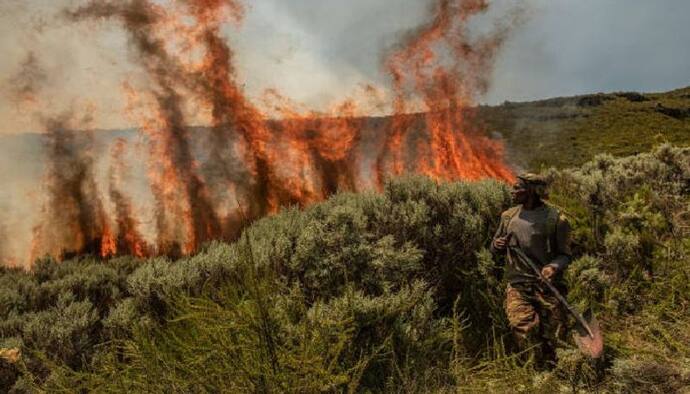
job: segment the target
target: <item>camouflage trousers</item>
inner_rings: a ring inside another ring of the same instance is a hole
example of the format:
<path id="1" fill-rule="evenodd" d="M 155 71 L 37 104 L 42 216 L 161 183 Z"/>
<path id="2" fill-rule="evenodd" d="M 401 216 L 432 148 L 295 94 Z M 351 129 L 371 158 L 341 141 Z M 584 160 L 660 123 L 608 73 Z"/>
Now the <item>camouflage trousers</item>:
<path id="1" fill-rule="evenodd" d="M 565 339 L 567 324 L 567 314 L 564 308 L 550 292 L 536 284 L 522 284 L 520 285 L 509 285 L 507 289 L 505 309 L 510 325 L 520 349 L 526 352 L 526 357 L 538 362 L 554 361 L 557 344 Z"/>

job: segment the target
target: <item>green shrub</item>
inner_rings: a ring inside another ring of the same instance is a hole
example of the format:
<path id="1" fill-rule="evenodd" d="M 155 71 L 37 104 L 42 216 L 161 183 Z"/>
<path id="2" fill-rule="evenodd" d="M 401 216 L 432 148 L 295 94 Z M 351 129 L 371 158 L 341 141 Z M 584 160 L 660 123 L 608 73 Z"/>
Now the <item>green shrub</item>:
<path id="1" fill-rule="evenodd" d="M 681 386 L 662 381 L 663 375 L 686 383 L 687 373 L 690 296 L 690 150 L 663 146 L 652 153 L 618 159 L 603 155 L 579 168 L 547 172 L 553 183 L 549 202 L 561 208 L 573 226 L 575 259 L 565 275 L 572 304 L 594 308 L 606 332 L 607 358 L 597 365 L 583 359 L 572 347 L 559 351 L 559 363 L 553 371 L 537 372 L 514 354 L 503 308 L 505 284 L 488 246 L 502 211 L 510 205 L 508 186 L 496 181 L 439 183 L 418 176 L 388 182 L 382 193 L 341 194 L 302 210 L 291 208 L 250 225 L 236 243 L 209 242 L 198 254 L 173 261 L 160 257 L 143 261 L 123 256 L 103 263 L 88 257 L 58 264 L 50 259 L 38 260 L 31 273 L 5 268 L 0 274 L 0 336 L 25 350 L 22 364 L 0 377 L 7 390 L 16 381 L 15 389 L 59 391 L 92 390 L 165 392 L 268 391 L 489 391 L 493 392 L 622 391 L 659 384 L 670 391 Z"/>
<path id="2" fill-rule="evenodd" d="M 69 294 L 73 295 L 76 301 L 88 301 L 98 309 L 101 316 L 104 316 L 119 298 L 124 290 L 124 282 L 115 269 L 103 264 L 81 264 L 55 279 L 42 283 L 40 289 L 42 298 L 49 304 L 57 300 L 64 294 Z"/>
<path id="3" fill-rule="evenodd" d="M 571 263 L 565 273 L 565 278 L 570 290 L 569 298 L 580 301 L 582 307 L 592 307 L 596 309 L 605 301 L 606 293 L 612 284 L 612 276 L 608 273 L 601 259 L 588 256 L 583 256 Z"/>
<path id="4" fill-rule="evenodd" d="M 83 367 L 93 352 L 93 346 L 99 339 L 96 332 L 100 323 L 98 313 L 90 301 L 76 301 L 74 296 L 67 294 L 62 294 L 58 300 L 56 306 L 44 311 L 30 314 L 26 316 L 23 328 L 23 340 L 26 347 L 31 350 L 44 353 L 52 360 L 62 362 L 73 368 Z"/>
<path id="5" fill-rule="evenodd" d="M 6 319 L 12 314 L 20 314 L 31 310 L 37 302 L 39 297 L 39 286 L 34 279 L 22 271 L 14 269 L 12 270 L 6 270 L 0 277 L 0 320 Z"/>

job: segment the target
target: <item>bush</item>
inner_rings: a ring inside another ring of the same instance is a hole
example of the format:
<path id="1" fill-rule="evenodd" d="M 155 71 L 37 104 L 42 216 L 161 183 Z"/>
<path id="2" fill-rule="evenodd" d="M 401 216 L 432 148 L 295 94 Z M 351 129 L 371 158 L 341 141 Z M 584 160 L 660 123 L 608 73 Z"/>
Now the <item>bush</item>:
<path id="1" fill-rule="evenodd" d="M 592 307 L 596 309 L 605 301 L 607 291 L 612 284 L 612 276 L 608 273 L 601 259 L 590 256 L 584 256 L 572 262 L 565 274 L 565 279 L 570 291 L 569 298 L 581 301 L 581 306 L 586 307 Z"/>
<path id="2" fill-rule="evenodd" d="M 503 310 L 505 284 L 487 247 L 503 210 L 509 206 L 508 186 L 496 181 L 439 183 L 420 177 L 398 179 L 387 184 L 382 193 L 340 194 L 303 210 L 291 208 L 250 225 L 236 243 L 211 242 L 196 255 L 173 261 L 160 257 L 144 261 L 123 257 L 103 263 L 86 257 L 57 264 L 49 259 L 39 260 L 30 273 L 5 268 L 0 275 L 0 335 L 23 349 L 23 363 L 0 378 L 7 389 L 16 381 L 16 390 L 209 391 L 342 391 L 346 390 L 409 391 L 447 390 L 544 392 L 590 390 L 627 391 L 643 384 L 639 377 L 649 373 L 649 381 L 671 390 L 680 386 L 662 382 L 665 375 L 686 383 L 688 365 L 681 360 L 689 360 L 690 260 L 690 216 L 690 150 L 664 146 L 651 153 L 623 159 L 601 156 L 579 168 L 546 173 L 553 181 L 550 203 L 560 207 L 572 224 L 577 257 L 565 275 L 572 304 L 595 309 L 606 332 L 608 357 L 594 366 L 570 348 L 559 352 L 559 365 L 552 371 L 538 373 L 508 351 L 512 344 Z"/>
<path id="3" fill-rule="evenodd" d="M 26 316 L 23 328 L 23 340 L 26 347 L 39 352 L 43 352 L 54 361 L 59 361 L 73 368 L 83 367 L 88 361 L 93 350 L 93 346 L 99 339 L 95 332 L 100 324 L 98 313 L 90 301 L 77 301 L 72 295 L 61 295 L 56 306 L 49 309 Z"/>

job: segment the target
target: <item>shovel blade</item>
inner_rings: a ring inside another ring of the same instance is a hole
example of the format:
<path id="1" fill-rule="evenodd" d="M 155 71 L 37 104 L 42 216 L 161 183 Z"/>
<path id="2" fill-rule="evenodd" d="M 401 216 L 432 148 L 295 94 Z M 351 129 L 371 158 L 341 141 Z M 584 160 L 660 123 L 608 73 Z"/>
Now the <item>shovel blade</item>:
<path id="1" fill-rule="evenodd" d="M 581 324 L 576 324 L 573 335 L 576 345 L 582 353 L 593 359 L 599 359 L 603 354 L 603 336 L 598 322 L 589 308 L 582 316 L 586 322 L 589 330 Z"/>

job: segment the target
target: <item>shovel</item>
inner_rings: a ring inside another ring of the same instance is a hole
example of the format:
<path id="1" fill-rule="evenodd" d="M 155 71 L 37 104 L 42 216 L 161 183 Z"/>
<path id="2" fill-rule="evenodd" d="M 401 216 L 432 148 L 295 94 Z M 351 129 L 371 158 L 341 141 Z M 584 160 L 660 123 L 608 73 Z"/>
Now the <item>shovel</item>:
<path id="1" fill-rule="evenodd" d="M 593 359 L 597 359 L 601 357 L 603 353 L 603 337 L 598 322 L 589 308 L 584 314 L 580 314 L 576 309 L 571 306 L 552 283 L 542 275 L 541 271 L 523 251 L 519 247 L 514 247 L 508 246 L 508 255 L 515 254 L 517 258 L 527 263 L 544 284 L 548 285 L 547 286 L 557 299 L 575 318 L 577 323 L 573 335 L 576 344 L 581 352 Z"/>

